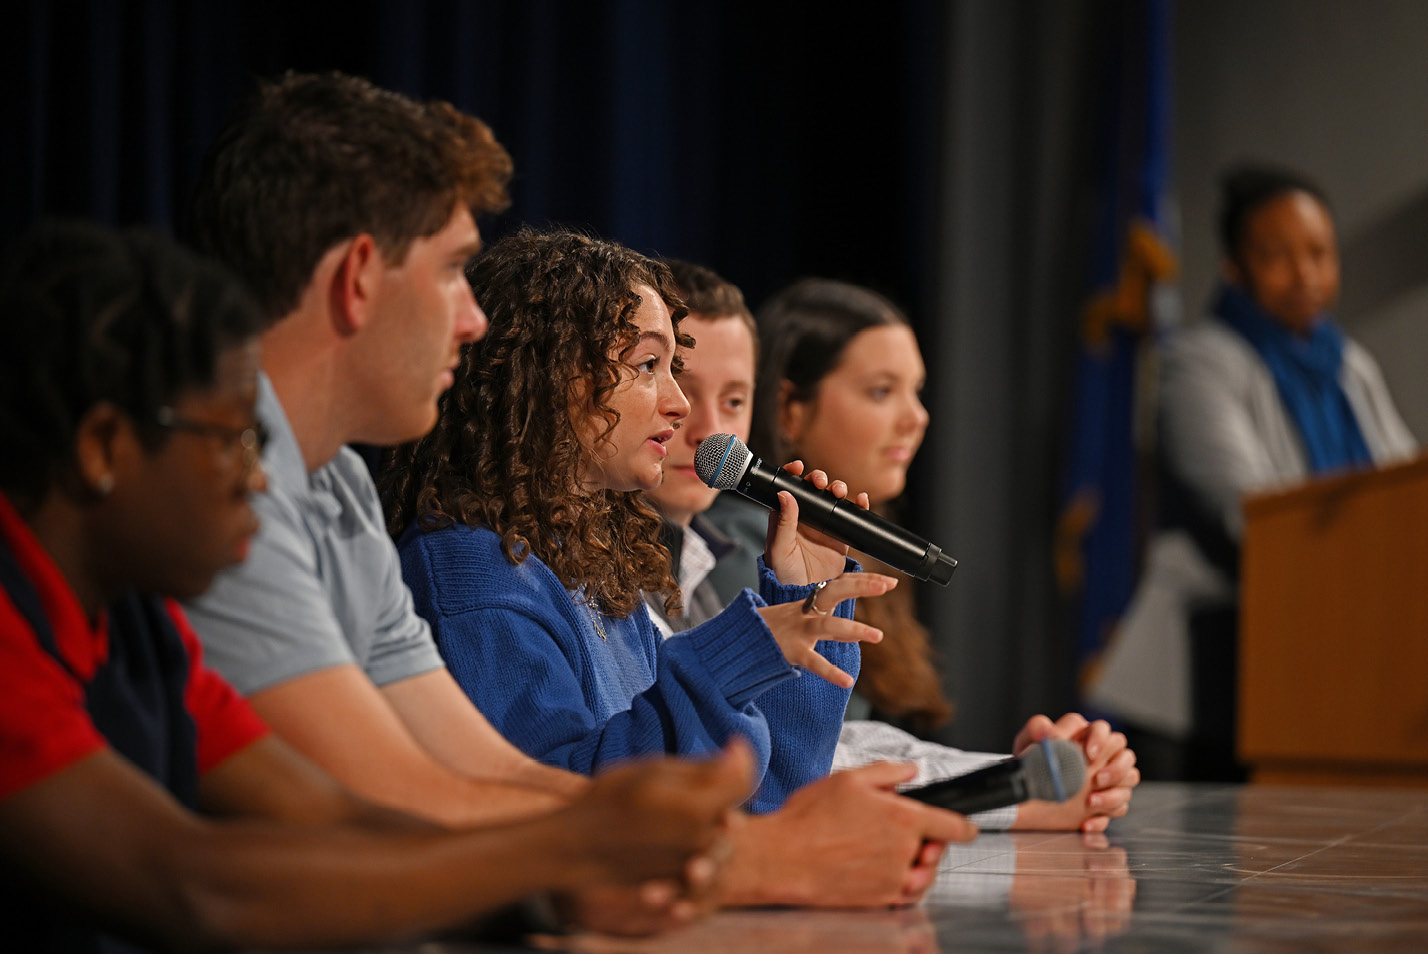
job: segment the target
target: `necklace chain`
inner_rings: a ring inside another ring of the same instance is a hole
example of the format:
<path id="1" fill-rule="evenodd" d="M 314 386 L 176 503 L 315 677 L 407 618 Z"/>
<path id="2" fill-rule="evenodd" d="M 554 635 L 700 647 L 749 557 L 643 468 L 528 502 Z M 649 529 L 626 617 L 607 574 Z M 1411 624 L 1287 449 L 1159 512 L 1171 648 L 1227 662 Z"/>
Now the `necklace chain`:
<path id="1" fill-rule="evenodd" d="M 601 622 L 602 613 L 587 600 L 581 600 L 598 635 L 602 641 L 607 641 L 608 638 L 607 633 Z"/>

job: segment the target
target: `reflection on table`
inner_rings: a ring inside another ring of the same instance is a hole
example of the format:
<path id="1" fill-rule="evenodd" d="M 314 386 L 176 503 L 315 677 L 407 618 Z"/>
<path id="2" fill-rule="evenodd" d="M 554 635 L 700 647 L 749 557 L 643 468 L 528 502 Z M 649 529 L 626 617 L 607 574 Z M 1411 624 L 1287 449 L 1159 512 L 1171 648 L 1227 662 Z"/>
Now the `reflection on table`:
<path id="1" fill-rule="evenodd" d="M 1198 951 L 1273 952 L 1419 952 L 1428 950 L 1428 792 L 1400 789 L 1243 787 L 1147 783 L 1137 792 L 1130 815 L 1113 823 L 1106 837 L 1071 834 L 984 834 L 973 843 L 948 849 L 937 882 L 923 904 L 910 910 L 869 911 L 731 910 L 671 936 L 639 941 L 583 936 L 544 939 L 544 946 L 589 954 L 632 952 L 648 954 L 776 954 L 826 951 L 862 954 L 959 954 L 963 952 Z M 401 954 L 469 954 L 499 950 L 490 946 L 431 943 L 400 949 Z"/>

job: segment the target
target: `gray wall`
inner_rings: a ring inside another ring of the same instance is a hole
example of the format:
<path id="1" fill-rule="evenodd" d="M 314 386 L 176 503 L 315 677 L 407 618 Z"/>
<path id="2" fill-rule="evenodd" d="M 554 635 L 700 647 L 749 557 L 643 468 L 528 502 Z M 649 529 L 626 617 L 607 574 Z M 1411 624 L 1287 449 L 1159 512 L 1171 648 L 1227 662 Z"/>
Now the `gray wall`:
<path id="1" fill-rule="evenodd" d="M 1428 440 L 1428 375 L 1422 370 L 1428 355 L 1428 4 L 1418 0 L 1185 0 L 1176 6 L 1176 109 L 1175 176 L 1183 220 L 1184 291 L 1187 314 L 1200 311 L 1219 267 L 1214 239 L 1215 174 L 1223 164 L 1243 157 L 1265 158 L 1296 166 L 1321 182 L 1335 206 L 1343 254 L 1344 297 L 1338 310 L 1345 328 L 1378 358 L 1404 417 L 1420 441 Z"/>
<path id="2" fill-rule="evenodd" d="M 1072 327 L 1085 290 L 1086 137 L 1094 134 L 1099 88 L 1095 80 L 1116 4 L 1043 0 L 966 0 L 949 5 L 940 230 L 927 298 L 932 325 L 919 331 L 930 371 L 929 393 L 933 424 L 920 461 L 924 483 L 909 522 L 963 561 L 950 587 L 921 591 L 959 714 L 943 738 L 965 746 L 1003 751 L 1026 716 L 1041 710 L 1054 716 L 1073 703 L 1066 612 L 1051 577 L 1052 532 L 1059 505 Z M 1421 0 L 1178 0 L 1175 9 L 1175 132 L 1173 172 L 1181 213 L 1184 313 L 1193 318 L 1207 299 L 1218 267 L 1213 231 L 1216 172 L 1229 160 L 1256 157 L 1295 165 L 1322 182 L 1336 206 L 1344 255 L 1343 323 L 1378 356 L 1409 426 L 1428 441 L 1428 376 L 1419 371 L 1428 348 L 1428 2 Z"/>

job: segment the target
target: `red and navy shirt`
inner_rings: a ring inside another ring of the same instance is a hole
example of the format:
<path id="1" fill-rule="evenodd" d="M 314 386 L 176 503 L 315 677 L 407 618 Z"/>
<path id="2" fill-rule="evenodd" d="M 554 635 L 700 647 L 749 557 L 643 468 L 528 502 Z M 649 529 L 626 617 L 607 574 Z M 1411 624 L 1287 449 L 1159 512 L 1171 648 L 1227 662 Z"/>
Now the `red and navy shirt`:
<path id="1" fill-rule="evenodd" d="M 45 647 L 9 592 L 0 592 L 0 800 L 22 790 L 111 745 L 95 724 L 87 706 L 87 686 L 110 662 L 109 613 L 102 613 L 96 623 L 90 621 L 61 572 L 4 496 L 0 494 L 0 542 L 32 588 L 52 632 L 59 659 Z M 187 675 L 182 681 L 182 706 L 194 723 L 194 762 L 200 775 L 268 732 L 246 701 L 220 677 L 202 664 L 199 643 L 176 601 L 147 601 L 173 625 L 187 659 Z"/>

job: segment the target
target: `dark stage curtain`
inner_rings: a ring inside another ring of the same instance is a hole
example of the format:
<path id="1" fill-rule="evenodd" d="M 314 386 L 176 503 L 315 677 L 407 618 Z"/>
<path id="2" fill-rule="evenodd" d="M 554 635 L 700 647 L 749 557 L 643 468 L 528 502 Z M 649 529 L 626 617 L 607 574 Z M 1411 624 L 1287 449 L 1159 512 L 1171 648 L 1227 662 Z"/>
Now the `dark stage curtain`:
<path id="1" fill-rule="evenodd" d="M 944 12 L 941 2 L 895 4 L 881 11 L 758 3 L 667 3 L 656 0 L 588 3 L 431 0 L 398 3 L 249 0 L 49 3 L 27 0 L 6 13 L 2 234 L 8 239 L 41 214 L 78 215 L 118 224 L 153 223 L 178 229 L 204 150 L 253 76 L 273 76 L 285 69 L 342 69 L 414 96 L 446 98 L 489 122 L 517 160 L 513 209 L 487 229 L 498 233 L 518 222 L 575 225 L 643 250 L 700 259 L 738 279 L 755 302 L 784 282 L 813 271 L 869 282 L 918 311 L 934 220 Z"/>
<path id="2" fill-rule="evenodd" d="M 909 0 L 881 4 L 532 0 L 407 0 L 403 2 L 270 0 L 13 0 L 1 16 L 0 237 L 7 240 L 42 213 L 178 228 L 204 151 L 252 77 L 296 70 L 342 69 L 414 96 L 446 98 L 489 122 L 515 158 L 514 207 L 485 228 L 489 239 L 521 223 L 572 225 L 650 251 L 704 261 L 740 284 L 754 303 L 797 276 L 820 274 L 872 285 L 903 305 L 914 321 L 928 361 L 932 431 L 911 476 L 907 522 L 963 561 L 951 588 L 923 594 L 960 715 L 949 739 L 977 748 L 1002 748 L 1031 711 L 1060 711 L 1069 701 L 1066 638 L 1050 577 L 1050 541 L 1072 319 L 1083 289 L 1082 187 L 1092 81 L 1107 25 L 1130 0 L 1069 4 L 1019 0 Z"/>

